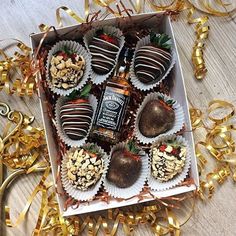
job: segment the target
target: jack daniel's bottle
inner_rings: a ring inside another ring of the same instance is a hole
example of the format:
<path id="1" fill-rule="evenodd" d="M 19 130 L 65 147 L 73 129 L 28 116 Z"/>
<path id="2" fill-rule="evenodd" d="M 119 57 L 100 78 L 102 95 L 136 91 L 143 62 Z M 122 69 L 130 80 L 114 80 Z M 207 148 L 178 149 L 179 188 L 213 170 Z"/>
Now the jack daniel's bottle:
<path id="1" fill-rule="evenodd" d="M 96 113 L 94 122 L 93 135 L 105 141 L 111 142 L 113 143 L 119 141 L 120 133 L 129 100 L 131 87 L 128 81 L 128 75 L 130 62 L 129 60 L 130 54 L 129 56 L 130 52 L 127 48 L 123 56 L 122 55 L 122 51 L 118 65 L 116 71 L 113 77 L 107 81 L 103 89 L 103 93 L 100 99 L 98 107 Z"/>

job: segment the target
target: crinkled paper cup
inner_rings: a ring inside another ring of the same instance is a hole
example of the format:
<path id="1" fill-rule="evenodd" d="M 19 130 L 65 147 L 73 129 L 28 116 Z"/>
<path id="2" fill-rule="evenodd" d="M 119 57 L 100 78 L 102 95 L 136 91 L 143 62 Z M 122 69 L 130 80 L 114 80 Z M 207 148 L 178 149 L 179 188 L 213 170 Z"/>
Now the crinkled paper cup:
<path id="1" fill-rule="evenodd" d="M 159 99 L 159 98 L 161 95 L 164 99 L 164 101 L 173 100 L 175 100 L 165 95 L 158 92 L 154 93 L 151 93 L 146 96 L 137 111 L 135 119 L 135 123 L 134 134 L 135 136 L 141 143 L 146 144 L 150 144 L 154 142 L 161 136 L 165 135 L 174 134 L 181 130 L 184 124 L 184 113 L 182 108 L 180 104 L 176 101 L 175 102 L 173 105 L 173 109 L 175 113 L 175 121 L 173 126 L 171 129 L 164 133 L 152 138 L 146 137 L 140 132 L 139 127 L 139 122 L 141 114 L 141 112 L 145 106 L 149 101 Z M 155 121 L 158 122 L 158 121 L 159 120 Z"/>
<path id="2" fill-rule="evenodd" d="M 151 166 L 150 169 L 150 175 L 148 181 L 148 183 L 151 189 L 157 191 L 161 191 L 169 189 L 174 187 L 178 185 L 182 182 L 184 181 L 184 180 L 187 176 L 190 168 L 191 162 L 191 158 L 190 151 L 188 143 L 184 137 L 175 135 L 164 135 L 166 136 L 159 137 L 157 141 L 153 144 L 151 149 L 150 152 L 150 167 L 152 164 L 152 148 L 158 146 L 161 142 L 169 140 L 176 140 L 176 142 L 186 147 L 187 148 L 185 164 L 183 168 L 181 173 L 177 174 L 174 178 L 166 182 L 162 182 L 158 180 L 153 177 L 151 171 Z"/>
<path id="3" fill-rule="evenodd" d="M 131 186 L 126 188 L 120 188 L 115 185 L 109 181 L 108 180 L 106 177 L 104 180 L 104 187 L 106 191 L 107 191 L 109 195 L 115 198 L 121 198 L 126 199 L 134 196 L 139 194 L 141 192 L 148 177 L 150 172 L 149 167 L 149 156 L 144 151 L 140 151 L 140 153 L 142 160 L 142 165 L 140 175 L 136 182 Z M 122 149 L 125 147 L 126 143 L 124 142 L 117 144 L 111 149 L 110 155 L 110 159 L 113 152 L 117 150 Z M 109 165 L 108 168 L 109 170 Z"/>
<path id="4" fill-rule="evenodd" d="M 159 85 L 167 76 L 170 72 L 174 66 L 176 59 L 176 55 L 173 49 L 171 52 L 171 62 L 169 67 L 164 74 L 163 74 L 155 80 L 152 82 L 147 84 L 140 81 L 136 75 L 135 70 L 134 64 L 136 55 L 138 50 L 140 49 L 140 47 L 150 44 L 150 35 L 147 36 L 142 38 L 138 41 L 135 50 L 131 64 L 130 73 L 130 80 L 133 85 L 133 86 L 142 91 L 147 91 Z"/>
<path id="5" fill-rule="evenodd" d="M 68 137 L 62 128 L 62 124 L 60 116 L 60 109 L 63 104 L 67 101 L 71 99 L 68 98 L 63 96 L 59 98 L 58 99 L 56 103 L 55 110 L 56 125 L 57 133 L 61 140 L 66 144 L 71 147 L 78 147 L 84 144 L 86 141 L 89 135 L 92 125 L 96 110 L 97 106 L 97 100 L 94 95 L 89 95 L 89 101 L 91 105 L 93 110 L 93 114 L 90 126 L 87 134 L 83 139 L 77 140 L 73 140 Z"/>
<path id="6" fill-rule="evenodd" d="M 116 66 L 120 52 L 123 47 L 125 42 L 125 38 L 121 30 L 115 27 L 111 26 L 102 26 L 104 27 L 99 27 L 91 30 L 86 33 L 84 37 L 84 42 L 87 49 L 89 52 L 89 46 L 97 30 L 102 29 L 107 33 L 113 35 L 117 37 L 119 41 L 119 50 L 117 53 L 114 65 L 112 69 L 106 74 L 102 75 L 100 75 L 96 73 L 92 70 L 91 75 L 91 81 L 95 84 L 100 84 L 106 80 L 111 74 Z"/>
<path id="7" fill-rule="evenodd" d="M 80 90 L 86 83 L 89 78 L 91 71 L 91 57 L 87 51 L 83 46 L 78 43 L 74 41 L 70 41 L 66 40 L 64 41 L 60 41 L 54 45 L 48 54 L 46 66 L 46 77 L 47 83 L 51 91 L 56 94 L 64 96 L 69 95 L 72 91 L 76 90 Z M 67 47 L 77 54 L 83 56 L 83 57 L 85 61 L 85 66 L 84 73 L 82 77 L 79 81 L 77 85 L 75 87 L 68 89 L 57 88 L 53 85 L 51 81 L 50 68 L 50 63 L 52 58 L 55 53 L 61 50 L 65 45 Z"/>
<path id="8" fill-rule="evenodd" d="M 99 152 L 103 154 L 104 166 L 104 171 L 97 183 L 88 189 L 89 190 L 84 191 L 74 188 L 70 182 L 69 181 L 67 174 L 67 163 L 69 159 L 68 157 L 68 153 L 71 152 L 73 152 L 77 149 L 75 148 L 71 148 L 64 156 L 61 165 L 61 179 L 63 187 L 67 193 L 68 195 L 77 200 L 84 201 L 92 200 L 98 192 L 106 175 L 109 161 L 109 159 L 107 155 L 103 149 L 96 145 L 98 149 Z M 85 144 L 84 146 L 89 145 L 92 143 L 87 143 L 89 144 Z M 82 145 L 81 149 L 83 147 Z"/>

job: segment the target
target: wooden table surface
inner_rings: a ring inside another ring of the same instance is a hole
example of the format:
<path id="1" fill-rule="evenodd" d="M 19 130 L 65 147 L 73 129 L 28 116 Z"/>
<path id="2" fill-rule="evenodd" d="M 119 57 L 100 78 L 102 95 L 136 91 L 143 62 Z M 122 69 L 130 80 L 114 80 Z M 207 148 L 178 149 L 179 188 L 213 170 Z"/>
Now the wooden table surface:
<path id="1" fill-rule="evenodd" d="M 206 78 L 202 81 L 198 81 L 193 77 L 193 73 L 191 61 L 191 52 L 193 43 L 195 38 L 193 26 L 189 26 L 186 22 L 186 13 L 182 13 L 178 21 L 173 23 L 174 30 L 177 42 L 184 74 L 187 92 L 189 101 L 195 106 L 204 110 L 212 99 L 225 99 L 236 104 L 236 44 L 236 29 L 235 22 L 220 18 L 214 17 L 210 17 L 209 24 L 211 28 L 209 38 L 206 43 L 205 58 L 208 71 Z M 55 12 L 56 8 L 63 5 L 70 7 L 82 15 L 84 10 L 79 1 L 59 0 L 52 1 L 48 0 L 37 1 L 35 0 L 1 0 L 0 29 L 0 39 L 11 38 L 16 38 L 21 40 L 29 45 L 29 34 L 33 32 L 38 32 L 38 24 L 45 23 L 49 25 L 56 25 Z M 226 235 L 227 236 L 235 235 L 236 229 L 236 205 L 235 201 L 236 189 L 234 184 L 230 179 L 216 192 L 212 200 L 203 203 L 198 200 L 193 217 L 190 220 L 182 229 L 183 235 L 190 236 Z M 12 209 L 11 213 L 13 221 L 23 208 L 29 195 L 40 179 L 40 174 L 30 174 L 32 175 L 22 177 L 15 182 L 8 191 L 6 195 L 6 201 Z M 35 125 L 43 126 L 37 97 L 31 98 L 20 98 L 14 95 L 9 97 L 5 92 L 0 92 L 0 101 L 7 102 L 11 107 L 36 117 Z M 30 235 L 35 225 L 38 215 L 38 211 L 40 203 L 40 195 L 34 202 L 26 219 L 18 228 L 7 228 L 3 235 Z M 153 235 L 149 227 L 141 226 L 135 231 L 135 235 Z M 75 22 L 63 14 L 66 24 Z M 118 235 L 123 235 L 123 231 L 119 230 Z M 1 47 L 7 44 L 2 42 Z M 0 127 L 3 127 L 2 122 Z"/>

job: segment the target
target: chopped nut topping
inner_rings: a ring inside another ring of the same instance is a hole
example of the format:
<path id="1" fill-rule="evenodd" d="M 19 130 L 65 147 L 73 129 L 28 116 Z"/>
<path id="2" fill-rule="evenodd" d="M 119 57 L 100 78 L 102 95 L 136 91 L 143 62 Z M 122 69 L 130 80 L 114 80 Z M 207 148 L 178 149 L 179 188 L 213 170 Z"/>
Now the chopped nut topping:
<path id="1" fill-rule="evenodd" d="M 75 87 L 83 76 L 85 67 L 85 61 L 83 57 L 79 55 L 77 55 L 73 58 L 74 60 L 73 62 L 71 58 L 64 59 L 63 56 L 56 55 L 58 56 L 53 56 L 51 60 L 50 71 L 51 76 L 52 80 L 52 83 L 55 87 L 60 88 L 67 89 Z"/>
<path id="2" fill-rule="evenodd" d="M 99 180 L 104 170 L 104 164 L 103 159 L 97 156 L 90 156 L 88 152 L 86 150 L 82 149 L 78 149 L 73 152 L 69 152 L 69 160 L 67 164 L 68 173 L 68 177 L 70 182 L 75 188 L 85 191 Z"/>
<path id="3" fill-rule="evenodd" d="M 182 171 L 185 164 L 186 156 L 186 147 L 184 146 L 173 144 L 166 142 L 168 143 L 161 144 L 157 147 L 152 148 L 152 161 L 151 165 L 152 169 L 152 176 L 158 180 L 164 182 L 174 178 L 176 175 Z"/>

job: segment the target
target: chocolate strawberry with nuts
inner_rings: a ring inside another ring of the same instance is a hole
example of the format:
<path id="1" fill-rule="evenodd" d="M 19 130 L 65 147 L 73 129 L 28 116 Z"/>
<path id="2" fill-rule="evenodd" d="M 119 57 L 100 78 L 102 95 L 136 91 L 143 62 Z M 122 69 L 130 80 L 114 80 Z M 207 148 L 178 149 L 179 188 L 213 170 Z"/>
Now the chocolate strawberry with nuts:
<path id="1" fill-rule="evenodd" d="M 183 145 L 176 142 L 176 140 L 167 140 L 162 142 L 158 145 L 154 145 L 152 149 L 152 160 L 151 164 L 152 170 L 152 176 L 156 179 L 162 182 L 165 182 L 172 179 L 183 170 L 185 164 L 187 151 L 186 146 Z"/>
<path id="2" fill-rule="evenodd" d="M 85 68 L 85 61 L 83 57 L 70 50 L 65 46 L 64 48 L 53 55 L 50 64 L 50 74 L 53 86 L 57 88 L 61 88 L 66 90 L 75 87 L 80 81 L 83 76 Z"/>
<path id="3" fill-rule="evenodd" d="M 116 57 L 119 50 L 119 43 L 118 39 L 114 36 L 108 34 L 102 30 L 97 30 L 95 35 L 92 40 L 89 46 L 89 48 L 92 58 L 92 68 L 94 72 L 100 75 L 106 74 L 110 72 L 114 66 L 116 61 Z"/>
<path id="4" fill-rule="evenodd" d="M 67 101 L 61 106 L 60 111 L 60 115 L 62 128 L 64 132 L 70 139 L 75 140 L 80 140 L 84 138 L 88 134 L 90 125 L 92 121 L 93 111 L 93 109 L 88 99 L 89 92 L 91 89 L 91 85 L 86 85 L 79 95 L 77 91 L 72 92 L 69 96 L 69 100 Z"/>
<path id="5" fill-rule="evenodd" d="M 140 175 L 142 164 L 141 156 L 139 155 L 140 151 L 140 150 L 134 142 L 133 140 L 130 140 L 123 149 L 118 149 L 114 151 L 111 155 L 111 159 L 110 164 L 108 171 L 107 178 L 109 181 L 115 185 L 120 188 L 127 188 L 131 186 L 136 182 Z"/>
<path id="6" fill-rule="evenodd" d="M 75 188 L 80 190 L 85 191 L 87 190 L 98 182 L 102 175 L 104 171 L 104 163 L 103 156 L 99 151 L 98 147 L 94 144 L 87 144 L 82 147 L 68 152 L 67 173 L 70 182 L 73 186 Z"/>

